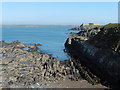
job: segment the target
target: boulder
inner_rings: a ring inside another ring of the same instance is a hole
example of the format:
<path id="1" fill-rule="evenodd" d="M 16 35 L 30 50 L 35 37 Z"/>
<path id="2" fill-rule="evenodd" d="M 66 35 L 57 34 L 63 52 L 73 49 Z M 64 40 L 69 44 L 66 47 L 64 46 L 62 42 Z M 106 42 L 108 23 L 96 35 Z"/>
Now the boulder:
<path id="1" fill-rule="evenodd" d="M 29 45 L 28 47 L 30 51 L 37 51 L 38 49 L 39 48 L 35 45 Z"/>
<path id="2" fill-rule="evenodd" d="M 42 44 L 35 44 L 35 46 L 42 46 Z"/>
<path id="3" fill-rule="evenodd" d="M 23 43 L 20 43 L 15 46 L 18 48 L 25 48 L 27 46 Z"/>

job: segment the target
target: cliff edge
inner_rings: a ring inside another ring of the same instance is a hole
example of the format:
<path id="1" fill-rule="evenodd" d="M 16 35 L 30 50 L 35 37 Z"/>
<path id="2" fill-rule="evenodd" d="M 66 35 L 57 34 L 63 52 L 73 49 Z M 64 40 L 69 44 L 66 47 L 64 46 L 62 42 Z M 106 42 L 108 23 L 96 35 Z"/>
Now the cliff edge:
<path id="1" fill-rule="evenodd" d="M 70 38 L 68 38 L 65 44 L 66 49 L 67 49 L 69 54 L 74 58 L 79 59 L 80 63 L 81 63 L 90 69 L 91 72 L 95 74 L 99 77 L 101 78 L 101 82 L 108 85 L 108 84 L 112 87 L 118 87 L 120 83 L 120 24 L 110 24 L 100 27 L 100 31 L 95 35 L 91 37 L 90 35 L 88 40 L 81 40 L 81 38 L 74 37 Z M 88 34 L 90 33 L 88 32 L 87 32 Z M 78 35 L 80 36 L 79 33 Z"/>

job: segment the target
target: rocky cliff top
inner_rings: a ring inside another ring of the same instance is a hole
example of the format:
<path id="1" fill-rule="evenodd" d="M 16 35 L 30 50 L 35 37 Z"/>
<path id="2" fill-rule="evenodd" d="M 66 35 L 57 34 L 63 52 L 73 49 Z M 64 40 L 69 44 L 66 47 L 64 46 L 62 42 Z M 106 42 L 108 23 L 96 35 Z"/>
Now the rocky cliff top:
<path id="1" fill-rule="evenodd" d="M 90 43 L 95 45 L 96 47 L 103 48 L 107 48 L 111 49 L 120 53 L 120 24 L 108 24 L 102 27 L 100 32 L 95 36 L 89 40 Z"/>

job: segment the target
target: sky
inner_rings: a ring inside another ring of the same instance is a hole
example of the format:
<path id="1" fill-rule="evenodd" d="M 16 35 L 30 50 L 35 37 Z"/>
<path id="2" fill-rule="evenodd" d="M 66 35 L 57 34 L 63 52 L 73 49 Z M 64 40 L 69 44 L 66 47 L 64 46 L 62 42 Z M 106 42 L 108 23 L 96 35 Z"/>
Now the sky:
<path id="1" fill-rule="evenodd" d="M 118 21 L 118 3 L 116 2 L 3 2 L 2 5 L 2 24 L 9 25 L 14 25 L 12 24 L 18 25 L 22 24 L 22 25 L 26 24 L 39 25 L 78 25 L 82 23 L 91 23 L 93 22 L 102 24 L 113 23 L 117 23 Z"/>

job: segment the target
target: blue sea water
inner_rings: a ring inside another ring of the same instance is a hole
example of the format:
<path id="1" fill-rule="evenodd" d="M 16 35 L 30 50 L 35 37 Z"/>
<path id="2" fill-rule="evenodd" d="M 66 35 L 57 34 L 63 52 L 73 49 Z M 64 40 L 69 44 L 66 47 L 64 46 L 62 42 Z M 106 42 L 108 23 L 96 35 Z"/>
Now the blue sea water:
<path id="1" fill-rule="evenodd" d="M 65 53 L 64 53 L 63 49 L 65 48 L 64 45 L 64 44 L 66 40 L 66 39 L 70 36 L 64 33 L 72 32 L 67 30 L 71 28 L 72 27 L 63 27 L 65 26 L 61 27 L 62 26 L 58 27 L 60 26 L 57 27 L 34 27 L 20 28 L 22 27 L 18 28 L 3 28 L 2 31 L 2 40 L 5 40 L 7 42 L 11 42 L 16 40 L 20 40 L 19 41 L 27 44 L 31 44 L 38 43 L 42 44 L 42 46 L 40 46 L 40 50 L 44 53 L 51 54 L 55 57 L 58 57 L 59 60 L 64 60 L 69 58 L 69 56 Z"/>

